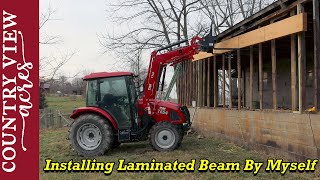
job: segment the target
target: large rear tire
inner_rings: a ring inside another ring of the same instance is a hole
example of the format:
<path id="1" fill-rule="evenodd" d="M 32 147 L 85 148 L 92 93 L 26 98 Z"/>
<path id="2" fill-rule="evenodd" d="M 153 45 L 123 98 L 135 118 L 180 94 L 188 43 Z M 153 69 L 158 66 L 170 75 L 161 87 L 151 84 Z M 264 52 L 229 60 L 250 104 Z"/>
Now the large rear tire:
<path id="1" fill-rule="evenodd" d="M 97 156 L 105 154 L 112 146 L 114 141 L 113 136 L 113 131 L 111 126 L 107 120 L 98 115 L 92 114 L 85 114 L 78 117 L 74 122 L 71 127 L 69 132 L 69 136 L 70 142 L 73 148 L 78 155 L 87 157 L 92 156 Z"/>
<path id="2" fill-rule="evenodd" d="M 153 148 L 154 149 L 158 151 L 171 151 L 176 149 L 179 145 L 180 142 L 181 144 L 181 134 L 178 129 L 177 126 L 172 124 L 168 122 L 160 122 L 152 126 L 150 132 L 150 136 L 149 141 L 151 145 Z"/>

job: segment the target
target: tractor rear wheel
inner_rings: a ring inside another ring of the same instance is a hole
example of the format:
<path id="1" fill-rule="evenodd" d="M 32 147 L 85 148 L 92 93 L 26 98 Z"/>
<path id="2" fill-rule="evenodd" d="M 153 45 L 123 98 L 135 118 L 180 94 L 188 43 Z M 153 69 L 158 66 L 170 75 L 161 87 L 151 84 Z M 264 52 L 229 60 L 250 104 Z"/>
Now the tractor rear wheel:
<path id="1" fill-rule="evenodd" d="M 102 155 L 113 146 L 113 131 L 110 125 L 107 120 L 98 115 L 92 114 L 86 114 L 78 117 L 73 123 L 70 129 L 69 134 L 69 138 L 72 146 L 75 151 L 81 156 L 97 156 Z"/>
<path id="2" fill-rule="evenodd" d="M 177 126 L 172 124 L 168 122 L 159 122 L 152 127 L 150 131 L 150 136 L 149 141 L 151 145 L 153 148 L 154 149 L 158 151 L 171 151 L 176 149 L 179 145 L 180 142 L 181 144 L 181 134 L 178 129 Z"/>

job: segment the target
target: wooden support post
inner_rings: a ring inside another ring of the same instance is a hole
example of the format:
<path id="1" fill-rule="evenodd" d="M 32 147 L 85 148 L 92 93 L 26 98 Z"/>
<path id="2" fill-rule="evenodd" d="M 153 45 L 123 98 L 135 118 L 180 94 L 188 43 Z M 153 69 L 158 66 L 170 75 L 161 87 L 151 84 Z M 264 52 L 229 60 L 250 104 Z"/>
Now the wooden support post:
<path id="1" fill-rule="evenodd" d="M 223 53 L 222 58 L 222 101 L 223 107 L 224 109 L 226 104 L 225 101 L 226 98 L 225 93 L 225 88 L 226 84 L 225 79 L 226 81 L 225 72 L 225 56 Z"/>
<path id="2" fill-rule="evenodd" d="M 203 85 L 202 92 L 202 106 L 205 107 L 206 105 L 206 68 L 207 60 L 203 60 L 203 64 L 202 77 L 202 87 Z"/>
<path id="3" fill-rule="evenodd" d="M 320 20 L 319 0 L 313 0 L 313 20 L 314 44 L 314 107 L 316 107 L 319 111 L 320 107 L 320 95 L 319 91 L 320 85 L 320 79 L 319 81 L 320 75 Z"/>
<path id="4" fill-rule="evenodd" d="M 229 84 L 229 97 L 230 101 L 229 108 L 232 108 L 232 82 L 231 67 L 231 54 L 229 54 L 228 57 L 228 70 Z"/>
<path id="5" fill-rule="evenodd" d="M 241 63 L 240 50 L 237 50 L 237 63 L 238 79 L 238 108 L 240 111 L 241 107 Z"/>
<path id="6" fill-rule="evenodd" d="M 306 106 L 306 89 L 305 85 L 306 81 L 306 51 L 305 36 L 305 32 L 302 32 L 298 33 L 298 69 L 299 87 L 299 112 L 301 113 L 305 110 Z M 300 13 L 304 11 L 302 4 L 298 4 L 297 7 L 297 12 Z"/>
<path id="7" fill-rule="evenodd" d="M 263 74 L 264 76 L 263 71 L 263 65 L 262 50 L 262 45 L 260 42 L 259 47 L 259 96 L 260 106 L 260 110 L 264 109 L 263 108 L 263 77 L 264 79 Z"/>
<path id="8" fill-rule="evenodd" d="M 249 108 L 252 109 L 253 109 L 252 105 L 253 97 L 253 46 L 250 46 L 250 75 L 249 79 L 250 77 L 249 88 Z"/>
<path id="9" fill-rule="evenodd" d="M 207 107 L 210 107 L 211 103 L 210 94 L 211 96 L 210 90 L 211 92 L 211 85 L 210 87 L 211 81 L 210 75 L 211 71 L 211 60 L 212 59 L 208 58 L 208 64 L 207 79 Z"/>
<path id="10" fill-rule="evenodd" d="M 217 76 L 217 69 L 216 56 L 214 56 L 214 60 L 213 61 L 214 65 L 213 69 L 214 81 L 214 93 L 213 91 L 214 95 L 213 97 L 214 99 L 214 108 L 217 108 L 218 104 L 218 95 L 217 91 L 218 87 Z"/>
<path id="11" fill-rule="evenodd" d="M 200 86 L 200 99 L 199 106 L 202 107 L 203 105 L 203 61 L 200 61 L 199 68 L 199 72 L 200 76 L 199 80 Z"/>
<path id="12" fill-rule="evenodd" d="M 296 35 L 292 34 L 290 38 L 291 38 L 291 97 L 292 111 L 296 111 L 297 109 L 297 88 L 296 84 L 297 80 L 296 74 L 297 60 L 296 49 L 297 51 L 296 45 L 297 41 L 296 39 Z M 295 13 L 295 12 L 293 9 L 290 14 L 292 17 Z"/>
<path id="13" fill-rule="evenodd" d="M 198 86 L 197 85 L 197 81 L 196 83 L 197 79 L 196 70 L 196 66 L 197 62 L 193 62 L 191 63 L 192 65 L 192 101 L 197 101 L 197 97 L 196 92 L 197 92 L 196 90 Z"/>
<path id="14" fill-rule="evenodd" d="M 271 40 L 271 51 L 272 67 L 272 89 L 273 105 L 273 109 L 276 110 L 277 108 L 277 86 L 276 75 L 277 77 L 276 68 L 276 42 L 275 40 Z"/>
<path id="15" fill-rule="evenodd" d="M 200 82 L 201 77 L 200 74 L 201 76 L 200 72 L 201 74 L 200 65 L 201 61 L 198 61 L 197 64 L 197 73 L 198 79 L 197 77 L 198 87 L 198 92 L 197 90 L 198 94 L 197 92 L 198 96 L 197 105 L 199 108 L 201 105 L 201 80 Z"/>

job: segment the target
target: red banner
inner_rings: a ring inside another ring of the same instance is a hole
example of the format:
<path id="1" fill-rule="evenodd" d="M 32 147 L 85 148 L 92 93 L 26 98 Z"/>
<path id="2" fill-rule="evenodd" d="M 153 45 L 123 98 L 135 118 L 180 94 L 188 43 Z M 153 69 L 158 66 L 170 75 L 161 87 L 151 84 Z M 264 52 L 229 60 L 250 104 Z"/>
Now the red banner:
<path id="1" fill-rule="evenodd" d="M 0 96 L 2 100 L 2 105 L 1 110 L 2 114 L 1 129 L 1 166 L 0 175 L 1 179 L 20 179 L 24 178 L 31 179 L 39 179 L 39 86 L 39 4 L 38 0 L 23 1 L 19 0 L 0 0 L 1 20 L 1 45 L 2 61 L 1 72 L 2 83 Z"/>

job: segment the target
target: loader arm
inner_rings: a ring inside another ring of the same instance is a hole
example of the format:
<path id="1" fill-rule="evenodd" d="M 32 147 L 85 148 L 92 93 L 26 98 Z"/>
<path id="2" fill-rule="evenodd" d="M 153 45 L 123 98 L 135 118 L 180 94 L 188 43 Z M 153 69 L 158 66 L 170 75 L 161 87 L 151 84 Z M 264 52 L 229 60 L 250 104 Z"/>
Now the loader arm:
<path id="1" fill-rule="evenodd" d="M 168 49 L 172 47 L 180 44 L 187 41 L 181 41 L 177 43 L 173 44 L 170 45 L 160 49 L 153 51 L 151 55 L 150 60 L 148 72 L 144 89 L 144 94 L 142 98 L 143 102 L 143 106 L 148 108 L 147 109 L 148 113 L 151 114 L 153 110 L 153 109 L 150 105 L 150 100 L 154 100 L 156 97 L 157 89 L 159 85 L 159 81 L 162 71 L 165 66 L 170 65 L 172 66 L 181 62 L 193 59 L 193 55 L 197 54 L 200 50 L 200 46 L 199 41 L 203 40 L 201 38 L 196 36 L 191 39 L 190 45 L 185 46 L 168 52 L 163 53 L 159 53 L 163 50 Z"/>

